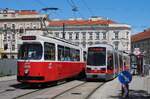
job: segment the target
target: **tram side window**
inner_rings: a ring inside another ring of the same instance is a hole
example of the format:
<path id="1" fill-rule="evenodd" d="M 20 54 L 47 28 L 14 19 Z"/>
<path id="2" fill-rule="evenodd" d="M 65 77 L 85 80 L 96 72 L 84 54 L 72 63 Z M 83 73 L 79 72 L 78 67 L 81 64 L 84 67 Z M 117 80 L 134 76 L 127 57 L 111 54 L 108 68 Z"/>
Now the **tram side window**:
<path id="1" fill-rule="evenodd" d="M 58 61 L 80 61 L 80 51 L 72 48 L 66 47 L 59 45 L 58 46 Z"/>
<path id="2" fill-rule="evenodd" d="M 60 61 L 64 61 L 64 46 L 62 46 L 58 45 L 58 60 Z"/>
<path id="3" fill-rule="evenodd" d="M 75 50 L 76 60 L 79 61 L 80 61 L 80 50 Z"/>
<path id="4" fill-rule="evenodd" d="M 49 43 L 45 42 L 44 45 L 44 59 L 47 60 L 55 60 L 55 44 L 51 43 Z"/>
<path id="5" fill-rule="evenodd" d="M 107 59 L 107 68 L 111 70 L 113 70 L 113 65 L 114 67 L 113 60 L 113 54 L 110 52 L 108 52 Z"/>
<path id="6" fill-rule="evenodd" d="M 86 51 L 83 51 L 83 58 L 85 62 L 87 59 L 87 55 Z"/>
<path id="7" fill-rule="evenodd" d="M 71 61 L 76 61 L 76 58 L 75 49 L 71 48 L 70 51 L 70 55 Z"/>
<path id="8" fill-rule="evenodd" d="M 72 48 L 71 50 L 70 48 L 70 57 L 71 61 L 80 61 L 80 51 L 76 49 Z"/>
<path id="9" fill-rule="evenodd" d="M 64 61 L 71 61 L 70 48 L 69 47 L 65 47 L 65 54 Z"/>

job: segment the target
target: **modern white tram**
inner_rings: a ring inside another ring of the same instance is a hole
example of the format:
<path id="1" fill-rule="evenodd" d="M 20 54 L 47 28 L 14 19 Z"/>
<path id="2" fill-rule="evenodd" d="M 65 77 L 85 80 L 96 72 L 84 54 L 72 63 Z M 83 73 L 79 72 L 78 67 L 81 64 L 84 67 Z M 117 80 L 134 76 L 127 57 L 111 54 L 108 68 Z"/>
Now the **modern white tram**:
<path id="1" fill-rule="evenodd" d="M 98 79 L 109 80 L 115 78 L 120 71 L 124 70 L 129 68 L 129 57 L 127 57 L 127 55 L 124 56 L 123 52 L 116 51 L 113 47 L 112 45 L 106 44 L 96 44 L 98 45 L 93 45 L 88 47 L 87 58 L 86 70 L 86 74 L 87 80 L 92 79 Z"/>

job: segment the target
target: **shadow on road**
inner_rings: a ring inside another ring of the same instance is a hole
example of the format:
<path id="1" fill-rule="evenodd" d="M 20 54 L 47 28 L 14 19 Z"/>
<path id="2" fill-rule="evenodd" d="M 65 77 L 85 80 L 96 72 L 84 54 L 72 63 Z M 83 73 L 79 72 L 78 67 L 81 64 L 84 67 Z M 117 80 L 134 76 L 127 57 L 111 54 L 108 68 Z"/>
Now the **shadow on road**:
<path id="1" fill-rule="evenodd" d="M 129 97 L 127 98 L 122 98 L 121 94 L 121 90 L 120 89 L 120 94 L 117 96 L 110 96 L 111 99 L 150 99 L 150 94 L 147 93 L 147 91 L 141 90 L 130 90 L 129 93 Z"/>

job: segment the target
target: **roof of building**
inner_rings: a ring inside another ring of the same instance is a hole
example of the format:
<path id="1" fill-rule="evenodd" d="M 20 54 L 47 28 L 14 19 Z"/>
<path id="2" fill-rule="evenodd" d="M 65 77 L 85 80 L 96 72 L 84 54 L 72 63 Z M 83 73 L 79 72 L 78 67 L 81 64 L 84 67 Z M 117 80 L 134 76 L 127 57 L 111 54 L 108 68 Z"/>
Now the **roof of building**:
<path id="1" fill-rule="evenodd" d="M 39 14 L 37 11 L 33 10 L 20 10 L 16 11 L 17 14 L 22 15 L 34 15 Z"/>
<path id="2" fill-rule="evenodd" d="M 95 25 L 99 24 L 104 25 L 116 23 L 117 22 L 115 22 L 111 20 L 97 20 L 95 21 L 91 20 L 60 20 L 56 21 L 49 21 L 49 26 L 63 26 L 63 24 L 68 25 Z"/>
<path id="3" fill-rule="evenodd" d="M 136 42 L 150 38 L 150 30 L 146 30 L 142 32 L 131 36 L 131 42 Z"/>

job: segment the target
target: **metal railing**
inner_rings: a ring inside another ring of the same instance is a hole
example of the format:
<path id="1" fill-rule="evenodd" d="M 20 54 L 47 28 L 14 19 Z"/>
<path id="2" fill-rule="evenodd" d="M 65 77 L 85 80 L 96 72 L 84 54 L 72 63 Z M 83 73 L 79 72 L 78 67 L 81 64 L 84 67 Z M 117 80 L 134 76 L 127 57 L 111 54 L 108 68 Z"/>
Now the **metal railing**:
<path id="1" fill-rule="evenodd" d="M 0 78 L 2 76 L 15 75 L 17 72 L 17 60 L 15 59 L 0 59 Z"/>

